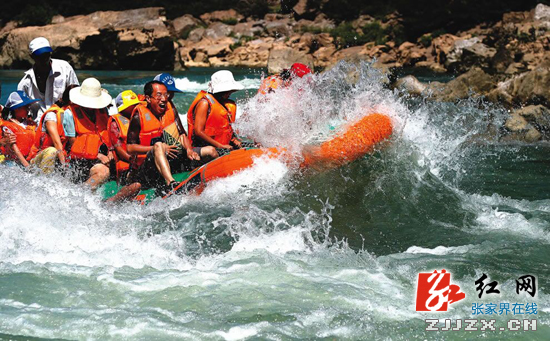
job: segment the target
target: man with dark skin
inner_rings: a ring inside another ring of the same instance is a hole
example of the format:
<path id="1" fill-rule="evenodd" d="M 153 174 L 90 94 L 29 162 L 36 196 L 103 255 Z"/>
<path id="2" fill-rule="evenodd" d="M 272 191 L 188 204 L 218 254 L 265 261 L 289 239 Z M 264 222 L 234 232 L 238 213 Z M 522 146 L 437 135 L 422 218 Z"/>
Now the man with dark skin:
<path id="1" fill-rule="evenodd" d="M 127 151 L 131 156 L 146 155 L 146 157 L 142 164 L 136 167 L 135 161 L 129 175 L 130 182 L 139 182 L 145 187 L 156 187 L 162 185 L 162 178 L 167 188 L 172 189 L 178 185 L 172 174 L 172 166 L 176 167 L 184 161 L 178 158 L 178 147 L 175 145 L 169 145 L 160 141 L 152 141 L 151 145 L 147 145 L 140 139 L 142 116 L 148 114 L 140 114 L 139 107 L 141 104 L 136 107 L 129 126 L 127 141 Z M 156 81 L 151 81 L 145 85 L 144 93 L 147 104 L 146 108 L 142 108 L 140 112 L 148 112 L 154 115 L 158 121 L 163 122 L 163 117 L 166 112 L 169 95 L 166 87 L 163 83 Z M 179 140 L 186 152 L 186 157 L 190 160 L 200 160 L 200 156 L 193 150 L 180 122 L 179 116 L 175 116 L 175 121 L 178 127 L 180 133 Z M 174 122 L 164 122 L 164 127 Z M 150 117 L 145 119 L 150 121 Z"/>
<path id="2" fill-rule="evenodd" d="M 73 69 L 69 63 L 63 60 L 51 58 L 53 50 L 50 45 L 49 41 L 43 37 L 39 37 L 32 40 L 29 44 L 30 55 L 34 62 L 32 68 L 25 72 L 24 76 L 18 84 L 17 89 L 26 93 L 29 98 L 41 100 L 30 108 L 34 119 L 38 123 L 43 113 L 61 98 L 66 88 L 71 85 L 79 85 L 77 77 Z"/>

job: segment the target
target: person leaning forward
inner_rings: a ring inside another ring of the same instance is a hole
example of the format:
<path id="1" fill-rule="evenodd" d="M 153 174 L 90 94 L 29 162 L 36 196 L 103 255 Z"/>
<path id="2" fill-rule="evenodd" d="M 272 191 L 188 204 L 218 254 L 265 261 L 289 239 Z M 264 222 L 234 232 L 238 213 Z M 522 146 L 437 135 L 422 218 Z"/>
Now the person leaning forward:
<path id="1" fill-rule="evenodd" d="M 297 78 L 303 78 L 306 74 L 311 74 L 311 69 L 307 65 L 299 63 L 295 63 L 288 69 L 284 69 L 281 73 L 270 76 L 262 80 L 262 82 L 258 90 L 258 94 L 266 95 L 266 94 L 274 92 L 279 88 L 284 88 L 290 86 L 293 80 Z"/>
<path id="2" fill-rule="evenodd" d="M 52 59 L 51 55 L 53 51 L 48 40 L 43 37 L 39 37 L 32 40 L 29 45 L 29 50 L 34 63 L 32 68 L 25 72 L 23 77 L 17 86 L 17 90 L 24 91 L 29 98 L 40 100 L 37 105 L 32 105 L 31 110 L 33 117 L 38 124 L 43 113 L 61 98 L 66 88 L 72 84 L 79 85 L 79 82 L 73 69 L 69 63 L 63 60 L 56 59 Z"/>
<path id="3" fill-rule="evenodd" d="M 165 193 L 175 188 L 178 184 L 172 174 L 172 169 L 180 171 L 185 164 L 185 158 L 180 155 L 177 145 L 169 145 L 162 142 L 163 130 L 175 122 L 180 134 L 178 140 L 185 150 L 187 160 L 200 160 L 199 154 L 192 148 L 184 131 L 179 130 L 182 126 L 179 117 L 175 115 L 173 111 L 167 111 L 169 96 L 168 90 L 162 82 L 156 81 L 149 81 L 144 88 L 145 100 L 147 105 L 139 104 L 135 108 L 130 122 L 127 139 L 127 151 L 132 156 L 129 175 L 128 176 L 129 182 L 139 182 L 143 188 L 156 188 Z"/>

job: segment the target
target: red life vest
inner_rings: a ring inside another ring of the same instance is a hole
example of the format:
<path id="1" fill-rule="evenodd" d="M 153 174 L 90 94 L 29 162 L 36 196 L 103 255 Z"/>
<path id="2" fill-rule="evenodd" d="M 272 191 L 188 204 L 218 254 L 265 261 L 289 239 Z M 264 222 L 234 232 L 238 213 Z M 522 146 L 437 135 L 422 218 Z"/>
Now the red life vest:
<path id="1" fill-rule="evenodd" d="M 73 114 L 76 133 L 76 138 L 71 148 L 70 154 L 71 158 L 93 160 L 97 159 L 101 145 L 104 144 L 108 147 L 110 147 L 107 125 L 108 119 L 109 117 L 105 109 L 94 109 L 95 119 L 95 123 L 88 118 L 81 107 L 72 105 L 68 106 Z"/>
<path id="2" fill-rule="evenodd" d="M 220 143 L 225 145 L 229 144 L 233 136 L 233 130 L 230 124 L 235 121 L 236 113 L 236 106 L 235 102 L 231 100 L 227 100 L 221 103 L 216 100 L 213 95 L 205 91 L 201 91 L 194 100 L 189 109 L 187 114 L 189 137 L 193 145 L 199 147 L 210 145 L 200 138 L 196 136 L 194 129 L 195 113 L 195 109 L 199 102 L 204 99 L 208 102 L 209 106 L 206 123 L 205 124 L 204 133 Z"/>
<path id="3" fill-rule="evenodd" d="M 36 155 L 30 153 L 34 146 L 35 134 L 36 125 L 27 125 L 27 127 L 24 127 L 17 123 L 12 120 L 4 120 L 0 119 L 0 125 L 2 129 L 2 133 L 3 137 L 6 133 L 16 134 L 16 144 L 23 156 L 28 160 L 29 160 Z M 10 159 L 15 160 L 17 159 L 15 155 L 11 150 L 11 148 L 5 147 L 1 147 L 2 154 L 6 155 Z"/>
<path id="4" fill-rule="evenodd" d="M 139 135 L 140 145 L 147 146 L 151 146 L 151 142 L 152 140 L 161 136 L 164 128 L 175 122 L 174 110 L 167 110 L 160 120 L 143 104 L 138 104 L 135 108 L 132 115 L 139 115 L 140 123 L 140 133 Z M 137 166 L 141 165 L 146 158 L 146 154 L 137 155 L 135 163 Z M 134 160 L 132 160 L 132 164 L 134 164 Z"/>
<path id="5" fill-rule="evenodd" d="M 47 113 L 52 112 L 56 113 L 57 121 L 57 130 L 62 144 L 64 149 L 68 139 L 65 135 L 63 124 L 63 119 L 65 108 L 61 108 L 55 104 L 47 110 L 42 116 L 36 131 L 35 144 L 39 152 L 48 147 L 54 146 L 53 142 L 46 129 L 42 130 L 45 123 L 45 118 Z"/>
<path id="6" fill-rule="evenodd" d="M 122 148 L 126 150 L 127 148 L 127 137 L 129 125 L 130 120 L 121 114 L 117 114 L 110 117 L 108 123 L 109 130 L 114 121 L 117 125 L 120 133 L 120 137 L 122 140 Z M 119 159 L 119 158 L 115 150 L 113 153 L 116 163 L 117 179 L 121 176 L 122 172 L 129 169 L 129 163 L 125 161 Z M 115 146 L 116 141 L 110 141 L 111 146 Z"/>

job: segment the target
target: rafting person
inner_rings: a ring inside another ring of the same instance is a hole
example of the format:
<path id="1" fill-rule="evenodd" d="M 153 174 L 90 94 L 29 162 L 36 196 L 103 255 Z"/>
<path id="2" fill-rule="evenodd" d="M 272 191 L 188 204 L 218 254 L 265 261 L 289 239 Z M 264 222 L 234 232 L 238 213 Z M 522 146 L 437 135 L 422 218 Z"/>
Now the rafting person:
<path id="1" fill-rule="evenodd" d="M 30 166 L 29 160 L 31 159 L 31 151 L 34 144 L 36 124 L 30 115 L 29 106 L 39 100 L 29 98 L 23 91 L 15 91 L 10 94 L 6 103 L 2 111 L 2 117 L 0 120 L 0 124 L 2 131 L 3 142 L 2 153 L 9 160 L 13 161 L 26 168 Z"/>
<path id="2" fill-rule="evenodd" d="M 108 120 L 107 107 L 111 101 L 111 97 L 106 90 L 102 89 L 99 81 L 94 78 L 88 78 L 83 81 L 82 85 L 74 88 L 69 91 L 70 104 L 64 113 L 63 126 L 65 134 L 68 138 L 67 147 L 71 161 L 71 168 L 73 172 L 73 180 L 79 182 L 85 179 L 85 184 L 94 190 L 108 179 L 110 174 L 109 164 L 113 158 L 112 153 L 109 149 L 110 143 L 108 136 L 107 125 Z"/>
<path id="3" fill-rule="evenodd" d="M 129 168 L 131 157 L 127 150 L 127 136 L 132 113 L 138 104 L 143 103 L 139 100 L 137 95 L 131 90 L 127 90 L 122 92 L 116 97 L 115 102 L 118 112 L 117 114 L 110 116 L 108 124 L 109 130 L 109 137 L 115 163 L 116 178 L 118 183 L 125 183 L 125 182 Z"/>
<path id="4" fill-rule="evenodd" d="M 258 93 L 265 95 L 274 92 L 276 89 L 281 88 L 288 87 L 296 77 L 301 78 L 308 74 L 312 73 L 311 69 L 307 65 L 299 63 L 294 63 L 289 69 L 285 69 L 278 74 L 273 75 L 268 77 L 263 80 L 259 88 Z"/>
<path id="5" fill-rule="evenodd" d="M 175 117 L 179 117 L 179 113 L 173 101 L 175 93 L 182 93 L 182 91 L 175 86 L 175 79 L 169 73 L 163 73 L 155 76 L 154 80 L 162 82 L 166 86 L 169 96 L 167 104 L 167 114 L 172 114 L 169 112 L 173 111 Z M 218 157 L 219 156 L 215 148 L 211 146 L 192 146 L 192 142 L 188 136 L 185 140 L 189 143 L 184 147 L 188 148 L 192 148 L 194 152 L 200 155 L 200 162 L 194 164 L 195 166 L 199 166 L 204 163 Z M 180 119 L 176 120 L 176 124 L 178 124 L 178 130 L 182 132 L 187 135 L 181 121 Z"/>
<path id="6" fill-rule="evenodd" d="M 178 143 L 169 145 L 163 141 L 163 130 L 174 124 L 178 127 L 183 125 L 175 123 L 181 119 L 172 111 L 167 111 L 169 95 L 167 88 L 162 82 L 153 80 L 144 85 L 144 94 L 147 105 L 140 104 L 135 107 L 128 130 L 127 145 L 127 151 L 132 157 L 128 178 L 129 182 L 139 182 L 143 188 L 155 188 L 165 194 L 179 185 L 173 177 L 171 169 L 180 170 L 188 160 L 200 160 L 200 155 L 190 147 L 187 137 L 183 131 L 179 131 Z"/>
<path id="7" fill-rule="evenodd" d="M 236 116 L 236 103 L 229 98 L 231 94 L 244 88 L 241 84 L 235 81 L 232 72 L 224 69 L 213 73 L 208 88 L 208 92 L 201 90 L 192 103 L 187 113 L 188 127 L 191 140 L 194 146 L 213 146 L 216 148 L 229 150 L 241 148 L 242 144 L 241 140 L 235 135 L 231 125 L 235 120 Z"/>
<path id="8" fill-rule="evenodd" d="M 113 197 L 108 199 L 107 202 L 116 202 L 133 198 L 138 194 L 141 189 L 141 184 L 137 182 L 127 184 L 129 168 L 131 159 L 131 155 L 127 152 L 127 136 L 131 117 L 135 107 L 139 104 L 144 104 L 132 90 L 126 90 L 117 95 L 115 102 L 115 106 L 119 113 L 111 116 L 108 121 L 109 137 L 114 160 L 111 164 L 111 174 L 115 174 L 117 183 L 124 185 Z"/>
<path id="9" fill-rule="evenodd" d="M 60 165 L 65 169 L 64 167 L 68 166 L 68 158 L 66 150 L 68 139 L 63 128 L 64 114 L 69 107 L 70 103 L 69 94 L 71 89 L 75 88 L 77 85 L 72 84 L 67 87 L 60 99 L 45 112 L 40 121 L 36 130 L 35 146 L 40 155 L 45 153 L 49 156 L 53 151 Z M 51 160 L 51 162 L 44 171 L 46 173 L 53 171 L 55 166 L 55 160 Z"/>
<path id="10" fill-rule="evenodd" d="M 39 122 L 43 113 L 61 98 L 66 88 L 72 84 L 79 86 L 77 77 L 73 69 L 69 63 L 63 60 L 50 58 L 53 51 L 48 40 L 43 37 L 39 37 L 32 40 L 29 44 L 29 50 L 34 63 L 32 68 L 25 72 L 24 76 L 19 83 L 16 89 L 26 93 L 29 98 L 40 100 L 39 105 L 32 105 L 31 110 L 34 118 L 37 123 Z"/>

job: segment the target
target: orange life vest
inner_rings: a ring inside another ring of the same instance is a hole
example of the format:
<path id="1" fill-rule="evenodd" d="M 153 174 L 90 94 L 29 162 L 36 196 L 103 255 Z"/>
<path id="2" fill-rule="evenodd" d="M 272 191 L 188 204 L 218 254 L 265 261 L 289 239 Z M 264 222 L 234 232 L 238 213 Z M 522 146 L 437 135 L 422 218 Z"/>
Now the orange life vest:
<path id="1" fill-rule="evenodd" d="M 27 127 L 24 127 L 17 123 L 11 120 L 4 120 L 0 119 L 0 125 L 2 128 L 2 135 L 9 133 L 16 135 L 16 144 L 23 156 L 28 160 L 35 156 L 30 153 L 34 145 L 35 135 L 35 125 L 27 125 Z M 2 154 L 6 155 L 10 159 L 15 160 L 16 158 L 15 153 L 14 155 L 10 148 L 2 147 Z"/>
<path id="2" fill-rule="evenodd" d="M 104 144 L 108 147 L 110 147 L 107 125 L 108 119 L 109 117 L 105 109 L 94 109 L 95 119 L 95 123 L 93 122 L 87 117 L 82 108 L 71 104 L 69 107 L 73 115 L 76 133 L 76 138 L 71 148 L 70 154 L 71 158 L 93 160 L 97 159 L 101 145 Z"/>
<path id="3" fill-rule="evenodd" d="M 159 120 L 144 104 L 140 104 L 135 107 L 132 115 L 139 115 L 140 123 L 140 133 L 139 135 L 140 145 L 147 146 L 151 146 L 152 140 L 161 136 L 164 128 L 175 122 L 174 110 L 166 110 L 165 114 Z M 146 158 L 146 154 L 137 155 L 136 161 L 132 160 L 133 165 L 135 161 L 136 166 L 141 165 Z"/>
<path id="4" fill-rule="evenodd" d="M 271 92 L 283 85 L 283 80 L 277 75 L 273 75 L 264 79 L 261 84 L 259 88 L 258 93 L 265 95 L 270 92 Z"/>
<path id="5" fill-rule="evenodd" d="M 216 100 L 213 95 L 205 91 L 201 91 L 194 100 L 189 109 L 187 114 L 189 137 L 193 145 L 199 147 L 210 145 L 200 138 L 196 136 L 194 131 L 195 109 L 201 99 L 206 99 L 209 105 L 208 114 L 204 130 L 205 134 L 209 136 L 218 142 L 225 145 L 229 144 L 233 136 L 233 130 L 230 124 L 235 121 L 236 113 L 236 106 L 235 102 L 231 100 L 227 100 L 221 103 Z"/>
<path id="6" fill-rule="evenodd" d="M 47 113 L 52 112 L 56 113 L 57 121 L 57 130 L 62 144 L 64 149 L 68 139 L 65 135 L 63 124 L 63 119 L 65 108 L 61 108 L 55 104 L 47 110 L 42 116 L 36 131 L 35 144 L 36 145 L 38 152 L 50 146 L 54 146 L 53 142 L 46 129 L 42 130 L 45 123 L 45 118 Z"/>
<path id="7" fill-rule="evenodd" d="M 121 114 L 117 114 L 110 117 L 108 123 L 108 128 L 110 129 L 112 122 L 116 122 L 117 125 L 120 132 L 120 136 L 123 142 L 122 148 L 127 150 L 127 137 L 129 125 L 130 120 Z M 122 172 L 129 169 L 129 163 L 125 161 L 119 159 L 119 158 L 115 150 L 113 153 L 116 163 L 117 178 L 121 176 Z M 112 147 L 116 141 L 110 141 Z"/>

